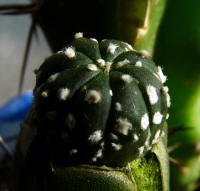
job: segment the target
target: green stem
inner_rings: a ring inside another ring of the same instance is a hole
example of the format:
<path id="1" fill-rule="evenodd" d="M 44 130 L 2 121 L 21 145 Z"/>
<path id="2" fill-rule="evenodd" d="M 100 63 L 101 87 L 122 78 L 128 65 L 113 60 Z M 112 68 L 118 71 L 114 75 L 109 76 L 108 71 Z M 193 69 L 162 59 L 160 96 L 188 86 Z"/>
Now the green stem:
<path id="1" fill-rule="evenodd" d="M 167 0 L 125 0 L 127 1 L 121 0 L 111 0 L 108 6 L 110 11 L 107 11 L 108 22 L 107 26 L 113 33 L 112 35 L 121 40 L 126 41 L 134 45 L 135 48 L 139 50 L 144 49 L 152 53 L 153 53 L 157 32 L 164 12 Z M 110 5 L 112 1 L 112 6 Z"/>

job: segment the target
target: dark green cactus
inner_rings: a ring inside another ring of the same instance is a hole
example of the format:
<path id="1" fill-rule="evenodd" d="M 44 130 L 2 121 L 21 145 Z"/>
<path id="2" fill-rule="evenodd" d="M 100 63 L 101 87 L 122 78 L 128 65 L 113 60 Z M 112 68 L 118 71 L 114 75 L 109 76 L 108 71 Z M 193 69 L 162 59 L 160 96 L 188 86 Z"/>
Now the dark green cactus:
<path id="1" fill-rule="evenodd" d="M 35 96 L 36 110 L 41 121 L 38 130 L 38 139 L 43 137 L 44 143 L 47 147 L 51 146 L 53 149 L 48 153 L 53 163 L 60 165 L 85 164 L 117 166 L 126 166 L 126 164 L 136 158 L 141 156 L 149 150 L 162 134 L 163 130 L 163 125 L 167 115 L 167 106 L 169 103 L 168 89 L 161 84 L 167 79 L 162 73 L 160 66 L 157 68 L 152 60 L 137 52 L 129 45 L 123 42 L 112 40 L 104 40 L 99 43 L 93 39 L 83 38 L 81 33 L 77 33 L 74 42 L 63 50 L 46 59 L 37 72 L 37 82 L 34 92 Z"/>
<path id="2" fill-rule="evenodd" d="M 82 33 L 77 33 L 73 42 L 61 51 L 46 59 L 36 72 L 36 85 L 34 91 L 34 101 L 25 121 L 22 127 L 16 151 L 16 166 L 21 166 L 19 171 L 22 175 L 19 181 L 24 187 L 13 185 L 21 190 L 52 190 L 56 189 L 63 190 L 80 190 L 80 184 L 82 190 L 97 190 L 140 191 L 152 185 L 151 191 L 161 190 L 168 191 L 167 171 L 167 156 L 162 141 L 167 138 L 166 131 L 167 108 L 171 105 L 167 87 L 162 84 L 167 80 L 162 72 L 161 67 L 157 67 L 151 59 L 140 52 L 135 51 L 128 43 L 115 40 L 103 40 L 99 43 L 94 39 L 83 38 Z M 138 184 L 141 178 L 150 178 L 151 173 L 154 178 L 155 184 L 145 182 Z M 140 170 L 141 174 L 136 173 L 140 165 L 146 166 Z M 152 172 L 152 165 L 159 171 Z"/>

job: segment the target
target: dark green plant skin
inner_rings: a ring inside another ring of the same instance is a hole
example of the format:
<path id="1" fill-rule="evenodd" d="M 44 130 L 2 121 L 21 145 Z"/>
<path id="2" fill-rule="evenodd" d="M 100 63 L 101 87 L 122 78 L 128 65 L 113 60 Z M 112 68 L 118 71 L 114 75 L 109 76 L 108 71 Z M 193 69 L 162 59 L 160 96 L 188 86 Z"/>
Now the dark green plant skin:
<path id="1" fill-rule="evenodd" d="M 41 119 L 41 127 L 38 131 L 38 140 L 47 137 L 51 141 L 46 145 L 53 143 L 52 147 L 56 149 L 54 155 L 59 157 L 54 158 L 55 162 L 62 165 L 75 163 L 104 164 L 111 166 L 124 166 L 128 162 L 141 155 L 151 148 L 152 144 L 156 143 L 158 138 L 162 133 L 162 129 L 167 113 L 167 93 L 161 81 L 163 80 L 160 75 L 159 70 L 150 59 L 145 58 L 123 42 L 112 40 L 104 40 L 99 43 L 93 40 L 80 37 L 77 39 L 62 52 L 57 53 L 51 57 L 38 69 L 37 82 L 35 89 L 35 94 L 36 110 Z M 60 137 L 64 135 L 68 136 L 66 140 Z M 71 155 L 70 152 L 77 152 Z M 61 150 L 58 151 L 59 145 Z M 56 128 L 60 125 L 60 129 Z"/>
<path id="2" fill-rule="evenodd" d="M 85 166 L 77 166 L 75 167 L 55 168 L 54 171 L 52 178 L 52 183 L 49 184 L 49 189 L 52 190 L 58 190 L 62 191 L 69 190 L 76 191 L 80 190 L 80 184 L 81 186 L 81 190 L 89 190 L 104 191 L 105 189 L 111 191 L 133 191 L 137 189 L 136 184 L 130 177 L 126 175 L 125 170 L 124 172 L 119 170 L 106 168 L 105 167 Z"/>
<path id="3" fill-rule="evenodd" d="M 70 181 L 78 182 L 73 189 L 79 191 L 85 191 L 85 188 L 81 190 L 82 184 L 88 187 L 86 190 L 91 191 L 97 190 L 102 187 L 98 187 L 94 189 L 90 187 L 96 185 L 94 184 L 99 184 L 99 179 L 97 183 L 93 182 L 90 185 L 91 178 L 84 180 L 89 184 L 85 185 L 85 182 L 80 183 L 77 179 L 84 179 L 88 172 L 92 172 L 98 174 L 100 169 L 100 178 L 105 182 L 102 184 L 109 186 L 104 188 L 104 190 L 110 186 L 108 185 L 113 185 L 113 189 L 117 188 L 118 190 L 120 185 L 118 182 L 120 177 L 121 184 L 121 189 L 124 190 L 143 191 L 147 189 L 150 191 L 166 191 L 170 190 L 164 185 L 169 181 L 163 176 L 167 176 L 168 172 L 162 170 L 168 167 L 168 163 L 164 162 L 168 159 L 162 152 L 158 153 L 157 152 L 163 150 L 159 148 L 156 152 L 156 147 L 156 145 L 160 145 L 161 139 L 153 148 L 153 152 L 149 152 L 146 156 L 134 160 L 128 165 L 129 167 L 119 169 L 109 168 L 105 166 L 100 167 L 94 166 L 83 165 L 72 167 L 56 167 L 49 163 L 49 169 L 45 171 L 41 171 L 37 167 L 35 171 L 33 169 L 27 168 L 26 163 L 26 159 L 27 145 L 30 145 L 35 137 L 38 124 L 38 120 L 35 113 L 34 103 L 29 111 L 29 112 L 25 121 L 22 125 L 20 134 L 16 150 L 15 160 L 15 164 L 13 170 L 13 175 L 11 179 L 10 190 L 13 191 L 24 191 L 28 190 L 33 191 L 39 190 L 44 191 L 54 189 L 59 183 L 59 189 L 57 188 L 56 190 L 62 190 L 66 188 L 66 182 L 69 181 L 65 179 L 65 172 L 69 174 L 71 171 L 70 177 L 71 177 Z M 71 176 L 79 170 L 84 169 L 84 177 L 80 176 L 80 174 L 77 176 Z M 108 181 L 101 173 L 106 171 L 110 173 L 111 177 Z M 95 176 L 91 179 L 95 182 Z M 70 170 L 71 169 L 75 169 L 75 172 Z M 165 142 L 167 138 L 163 137 Z M 123 186 L 123 181 L 125 182 L 124 187 Z M 42 157 L 41 159 L 37 162 L 41 162 Z M 72 187 L 68 190 L 71 191 Z M 142 164 L 143 168 L 140 168 Z M 161 158 L 158 160 L 159 156 Z"/>
<path id="4" fill-rule="evenodd" d="M 120 41 L 112 40 L 104 40 L 99 43 L 94 39 L 83 38 L 81 33 L 77 33 L 73 42 L 63 50 L 46 59 L 37 72 L 36 86 L 34 90 L 34 102 L 22 127 L 16 153 L 16 158 L 21 176 L 14 186 L 28 191 L 31 186 L 33 190 L 49 190 L 50 183 L 62 190 L 68 185 L 66 181 L 70 181 L 75 191 L 81 187 L 83 189 L 94 190 L 95 185 L 98 185 L 96 190 L 105 189 L 139 191 L 148 186 L 135 179 L 134 170 L 141 167 L 135 159 L 144 157 L 143 165 L 149 167 L 142 170 L 139 176 L 147 178 L 154 170 L 153 166 L 159 169 L 155 172 L 155 184 L 151 186 L 152 191 L 161 190 L 168 191 L 166 175 L 167 162 L 167 155 L 163 154 L 160 146 L 166 136 L 166 124 L 167 109 L 169 105 L 168 90 L 163 84 L 165 80 L 160 68 L 156 66 L 152 60 L 137 52 L 128 44 Z M 97 179 L 105 183 L 104 187 L 97 183 Z M 63 174 L 67 174 L 72 178 L 67 180 Z M 145 158 L 147 151 L 151 159 Z M 82 184 L 77 187 L 74 181 Z M 86 180 L 93 183 L 85 184 Z M 25 178 L 27 183 L 21 183 Z"/>

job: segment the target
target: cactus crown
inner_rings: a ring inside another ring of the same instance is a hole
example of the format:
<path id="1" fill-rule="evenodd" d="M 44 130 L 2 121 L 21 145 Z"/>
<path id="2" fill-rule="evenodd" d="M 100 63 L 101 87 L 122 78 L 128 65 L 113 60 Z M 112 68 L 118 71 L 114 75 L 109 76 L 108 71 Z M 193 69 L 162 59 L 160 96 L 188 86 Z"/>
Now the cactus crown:
<path id="1" fill-rule="evenodd" d="M 117 166 L 124 166 L 133 159 L 140 157 L 152 147 L 164 133 L 163 126 L 167 116 L 167 108 L 170 104 L 167 86 L 162 86 L 166 79 L 162 72 L 161 67 L 157 67 L 151 59 L 136 51 L 127 43 L 115 40 L 103 40 L 99 42 L 95 39 L 84 38 L 82 33 L 77 33 L 73 42 L 68 46 L 62 50 L 46 59 L 37 72 L 37 77 L 36 86 L 34 90 L 36 110 L 40 123 L 37 133 L 50 149 L 49 154 L 52 162 L 58 165 L 87 164 Z"/>

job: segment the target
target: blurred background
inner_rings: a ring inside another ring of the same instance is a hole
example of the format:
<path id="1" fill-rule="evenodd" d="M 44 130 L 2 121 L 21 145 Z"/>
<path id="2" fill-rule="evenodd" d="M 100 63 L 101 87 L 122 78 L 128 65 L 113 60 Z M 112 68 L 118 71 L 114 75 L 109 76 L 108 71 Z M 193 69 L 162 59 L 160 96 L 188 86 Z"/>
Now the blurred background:
<path id="1" fill-rule="evenodd" d="M 31 91 L 27 91 L 20 97 L 11 100 L 9 100 L 18 95 L 17 94 L 19 84 L 21 67 L 27 39 L 28 34 L 31 23 L 31 17 L 28 15 L 20 15 L 16 16 L 8 15 L 2 15 L 0 18 L 0 90 L 0 136 L 2 136 L 11 154 L 14 150 L 16 141 L 16 137 L 18 136 L 20 124 L 23 120 L 30 105 L 32 100 Z M 22 93 L 26 90 L 32 90 L 35 84 L 35 76 L 34 71 L 50 53 L 50 49 L 40 28 L 37 26 L 37 35 L 33 35 L 30 52 L 28 59 L 28 63 L 25 75 L 23 88 Z M 0 4 L 15 3 L 30 3 L 26 0 L 1 0 Z M 0 148 L 0 161 L 2 161 L 7 154 L 1 145 Z"/>
<path id="2" fill-rule="evenodd" d="M 0 105 L 4 104 L 7 101 L 13 96 L 17 95 L 17 89 L 19 84 L 20 74 L 25 47 L 28 33 L 31 22 L 31 17 L 28 15 L 20 15 L 16 16 L 8 15 L 2 15 L 0 18 L 0 90 L 1 88 L 0 95 Z M 35 76 L 33 72 L 42 62 L 50 53 L 50 49 L 40 28 L 37 26 L 37 38 L 35 34 L 32 41 L 30 54 L 28 60 L 28 64 L 25 76 L 23 90 L 32 89 L 34 86 L 35 80 Z M 15 3 L 28 3 L 28 0 L 1 0 L 0 4 Z"/>

